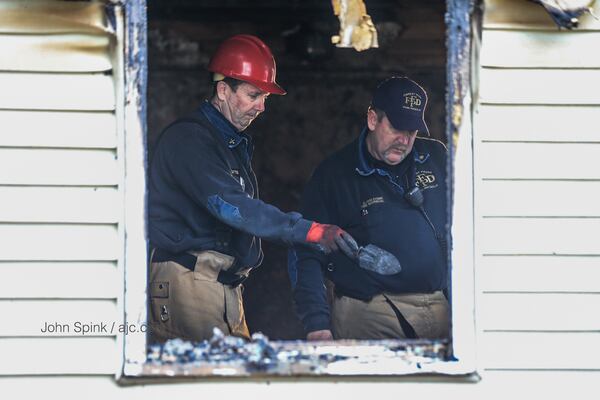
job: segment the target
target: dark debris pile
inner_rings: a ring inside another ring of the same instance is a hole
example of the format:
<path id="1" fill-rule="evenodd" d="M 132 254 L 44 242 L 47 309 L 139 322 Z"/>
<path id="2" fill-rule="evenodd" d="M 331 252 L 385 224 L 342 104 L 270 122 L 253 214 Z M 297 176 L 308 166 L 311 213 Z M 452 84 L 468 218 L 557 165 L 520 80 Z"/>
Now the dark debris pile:
<path id="1" fill-rule="evenodd" d="M 348 358 L 339 355 L 323 354 L 308 354 L 295 350 L 287 349 L 278 344 L 270 342 L 266 336 L 260 333 L 254 333 L 249 341 L 241 338 L 224 335 L 219 329 L 215 328 L 211 339 L 200 342 L 192 342 L 179 339 L 173 339 L 161 344 L 152 344 L 148 350 L 147 361 L 155 365 L 176 364 L 211 364 L 215 365 L 232 364 L 243 364 L 246 369 L 257 371 L 267 371 L 295 363 L 307 362 L 311 365 L 325 364 Z"/>

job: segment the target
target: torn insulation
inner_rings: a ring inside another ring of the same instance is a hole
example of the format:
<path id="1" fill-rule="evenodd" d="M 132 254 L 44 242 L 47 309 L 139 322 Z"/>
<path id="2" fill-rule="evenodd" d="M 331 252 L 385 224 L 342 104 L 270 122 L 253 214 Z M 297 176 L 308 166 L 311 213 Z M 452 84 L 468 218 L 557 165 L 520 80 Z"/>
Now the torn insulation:
<path id="1" fill-rule="evenodd" d="M 332 42 L 338 47 L 353 48 L 358 51 L 361 51 L 378 47 L 378 41 L 376 28 L 367 12 L 365 4 L 363 0 L 331 0 L 335 15 L 340 19 L 340 30 L 339 35 L 332 36 Z"/>

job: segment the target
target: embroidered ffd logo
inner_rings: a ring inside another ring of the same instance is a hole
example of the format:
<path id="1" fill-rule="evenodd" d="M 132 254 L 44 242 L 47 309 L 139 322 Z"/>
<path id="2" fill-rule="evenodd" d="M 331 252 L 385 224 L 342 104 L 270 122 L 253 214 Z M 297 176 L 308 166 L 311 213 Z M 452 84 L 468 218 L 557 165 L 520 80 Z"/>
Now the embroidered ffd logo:
<path id="1" fill-rule="evenodd" d="M 438 186 L 438 184 L 436 181 L 436 176 L 430 171 L 420 171 L 417 173 L 416 180 L 417 184 L 419 188 L 424 189 L 430 189 L 434 188 Z"/>
<path id="2" fill-rule="evenodd" d="M 407 93 L 405 94 L 404 95 L 404 101 L 403 108 L 404 108 L 416 111 L 421 111 L 422 102 L 422 98 L 419 94 L 415 93 Z"/>

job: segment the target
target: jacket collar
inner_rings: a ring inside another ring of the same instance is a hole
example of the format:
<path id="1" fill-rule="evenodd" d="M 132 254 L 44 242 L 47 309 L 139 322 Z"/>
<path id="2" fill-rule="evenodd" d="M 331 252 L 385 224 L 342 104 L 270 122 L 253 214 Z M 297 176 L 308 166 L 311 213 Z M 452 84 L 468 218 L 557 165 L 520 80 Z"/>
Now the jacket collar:
<path id="1" fill-rule="evenodd" d="M 250 159 L 252 155 L 252 138 L 247 134 L 242 132 L 238 132 L 236 128 L 209 102 L 205 100 L 203 104 L 201 105 L 200 110 L 209 121 L 217 130 L 221 135 L 223 139 L 227 144 L 227 146 L 231 149 L 235 148 L 243 142 Z"/>

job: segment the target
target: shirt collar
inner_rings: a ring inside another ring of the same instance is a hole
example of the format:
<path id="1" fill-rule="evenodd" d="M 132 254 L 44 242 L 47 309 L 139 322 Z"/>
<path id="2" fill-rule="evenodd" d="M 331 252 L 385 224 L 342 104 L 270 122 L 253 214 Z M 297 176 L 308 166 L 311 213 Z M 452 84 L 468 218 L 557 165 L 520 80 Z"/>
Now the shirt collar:
<path id="1" fill-rule="evenodd" d="M 229 148 L 236 148 L 240 143 L 245 142 L 245 144 L 248 148 L 252 138 L 247 134 L 242 132 L 238 132 L 236 128 L 209 102 L 205 100 L 205 102 L 201 105 L 200 110 L 214 127 L 219 131 Z"/>
<path id="2" fill-rule="evenodd" d="M 385 171 L 381 169 L 373 167 L 369 161 L 367 155 L 368 149 L 366 143 L 366 137 L 368 133 L 366 125 L 361 132 L 358 141 L 358 164 L 356 168 L 357 173 L 363 176 L 368 176 L 377 173 L 382 176 L 388 176 L 389 174 Z M 429 157 L 429 153 L 420 152 L 416 148 L 417 144 L 416 141 L 411 153 L 416 163 L 423 164 Z"/>

